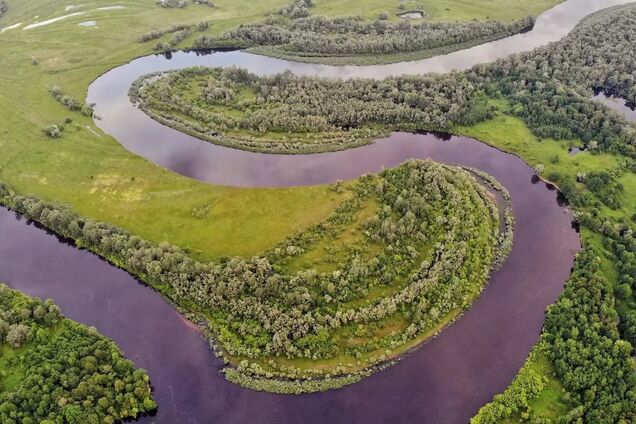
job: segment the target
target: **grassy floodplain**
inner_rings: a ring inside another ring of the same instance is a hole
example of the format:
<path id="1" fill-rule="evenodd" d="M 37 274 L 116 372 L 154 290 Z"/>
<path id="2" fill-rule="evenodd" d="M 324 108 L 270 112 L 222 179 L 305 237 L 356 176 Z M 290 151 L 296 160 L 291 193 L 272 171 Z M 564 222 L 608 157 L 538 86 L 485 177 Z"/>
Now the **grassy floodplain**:
<path id="1" fill-rule="evenodd" d="M 221 8 L 202 11 L 192 7 L 182 10 L 162 10 L 140 1 L 121 1 L 124 9 L 92 12 L 33 30 L 11 29 L 0 35 L 0 116 L 3 120 L 0 142 L 4 157 L 0 166 L 0 178 L 9 182 L 20 191 L 71 205 L 80 214 L 114 223 L 154 241 L 166 239 L 202 257 L 213 257 L 225 254 L 250 254 L 264 250 L 292 233 L 324 219 L 347 196 L 338 196 L 324 187 L 287 190 L 238 190 L 195 183 L 173 175 L 127 153 L 109 137 L 85 129 L 92 121 L 76 113 L 72 114 L 51 97 L 48 91 L 55 83 L 76 99 L 83 99 L 87 85 L 100 73 L 135 56 L 149 52 L 149 47 L 133 43 L 142 33 L 178 22 L 197 23 L 205 15 L 218 20 L 212 31 L 227 29 L 240 23 L 260 18 L 274 3 L 253 3 L 248 8 L 219 1 Z M 565 142 L 534 137 L 520 120 L 504 114 L 488 122 L 456 131 L 476 136 L 501 148 L 519 154 L 529 162 L 574 177 L 579 166 L 594 171 L 623 166 L 621 156 L 585 153 L 571 157 L 566 155 Z M 35 14 L 42 19 L 64 15 L 64 2 L 9 2 L 10 12 L 0 19 L 2 27 L 33 22 Z M 602 268 L 613 287 L 617 287 L 621 276 L 617 271 L 615 253 L 599 235 L 584 229 L 584 238 L 601 256 Z M 625 173 L 619 178 L 625 187 L 620 199 L 621 208 L 602 208 L 603 214 L 616 220 L 630 218 L 634 212 L 634 173 Z M 563 397 L 553 377 L 549 392 L 544 390 L 532 400 L 537 411 L 558 415 L 549 405 Z M 228 209 L 226 220 L 220 219 L 212 205 L 207 219 L 201 219 L 196 212 L 221 199 L 244 207 Z M 44 137 L 40 130 L 45 125 L 62 122 L 67 117 L 72 117 L 61 140 L 52 141 Z M 529 363 L 542 375 L 551 376 L 553 370 L 532 357 Z M 628 298 L 617 303 L 618 311 L 634 309 Z M 283 219 L 272 220 L 270 212 L 279 212 L 283 209 L 291 213 Z M 85 5 L 93 8 L 111 6 L 106 2 L 88 1 Z M 80 27 L 77 23 L 94 19 L 98 28 Z M 254 13 L 248 17 L 238 17 L 239 9 L 245 14 Z M 231 238 L 218 236 L 228 233 L 233 229 Z M 291 206 L 303 204 L 301 211 Z M 579 145 L 580 141 L 572 140 L 571 145 Z M 313 211 L 311 217 L 307 217 L 307 210 Z M 103 19 L 93 14 L 104 13 Z M 252 212 L 256 204 L 259 213 Z M 244 223 L 256 223 L 251 228 Z M 234 10 L 223 17 L 226 10 Z"/>
<path id="2" fill-rule="evenodd" d="M 100 74 L 135 57 L 151 53 L 152 45 L 136 43 L 141 35 L 156 29 L 168 28 L 175 24 L 195 24 L 205 19 L 214 22 L 209 31 L 219 33 L 244 23 L 259 20 L 267 13 L 286 4 L 285 0 L 242 3 L 228 0 L 217 1 L 215 8 L 191 5 L 183 9 L 165 9 L 145 0 L 124 0 L 116 3 L 123 9 L 97 10 L 114 4 L 105 0 L 78 2 L 83 6 L 66 11 L 69 2 L 37 0 L 26 2 L 8 0 L 9 12 L 0 18 L 0 28 L 23 24 L 0 35 L 0 114 L 3 123 L 0 140 L 0 178 L 20 191 L 67 204 L 82 215 L 113 223 L 157 242 L 165 240 L 187 249 L 200 258 L 212 258 L 224 255 L 251 255 L 264 250 L 291 234 L 321 220 L 344 199 L 323 187 L 266 190 L 239 189 L 213 186 L 192 181 L 163 170 L 125 151 L 117 142 L 94 127 L 92 119 L 70 111 L 53 99 L 49 91 L 55 84 L 75 99 L 84 99 L 88 85 Z M 62 123 L 67 117 L 74 121 L 66 126 L 63 139 L 51 141 L 40 130 L 47 125 Z M 84 14 L 33 29 L 23 30 L 27 24 L 80 12 Z M 470 6 L 457 4 L 450 10 L 457 10 L 457 19 L 466 19 L 470 14 Z M 357 13 L 360 3 L 353 2 L 350 9 L 342 7 L 327 13 L 348 14 Z M 201 209 L 209 209 L 207 216 L 198 219 L 192 215 Z M 78 23 L 95 20 L 97 27 L 81 27 Z M 527 10 L 522 10 L 512 18 L 524 16 Z"/>
<path id="3" fill-rule="evenodd" d="M 335 183 L 332 190 L 349 190 L 350 196 L 326 220 L 285 240 L 261 256 L 248 259 L 233 258 L 216 263 L 197 262 L 172 245 L 154 244 L 106 223 L 87 220 L 58 205 L 17 194 L 8 186 L 0 184 L 0 202 L 104 257 L 150 284 L 202 327 L 220 357 L 230 364 L 224 371 L 228 380 L 254 389 L 286 394 L 329 390 L 351 384 L 391 364 L 392 360 L 438 333 L 461 314 L 483 290 L 491 271 L 502 265 L 511 248 L 513 223 L 509 194 L 495 180 L 479 171 L 448 166 L 428 161 L 410 161 L 397 168 L 361 178 L 347 187 Z M 502 227 L 496 197 L 492 191 L 500 192 L 505 204 Z"/>
<path id="4" fill-rule="evenodd" d="M 85 216 L 114 223 L 153 241 L 168 240 L 200 256 L 209 258 L 224 255 L 251 255 L 265 249 L 286 236 L 322 219 L 344 198 L 323 187 L 271 190 L 254 190 L 212 186 L 177 176 L 127 152 L 115 140 L 96 129 L 91 119 L 69 111 L 51 96 L 49 90 L 54 84 L 76 99 L 84 99 L 87 87 L 98 75 L 137 56 L 150 53 L 149 47 L 135 42 L 140 35 L 154 28 L 169 26 L 177 22 L 199 22 L 205 13 L 209 19 L 219 20 L 218 27 L 235 25 L 241 21 L 257 19 L 274 3 L 253 2 L 247 8 L 230 1 L 220 3 L 219 9 L 191 7 L 184 10 L 166 10 L 146 1 L 119 1 L 126 9 L 100 11 L 95 9 L 112 5 L 106 1 L 82 2 L 86 14 L 31 30 L 13 29 L 0 35 L 0 114 L 3 122 L 0 139 L 0 177 L 21 191 L 68 204 Z M 0 20 L 2 28 L 17 22 L 27 23 L 52 16 L 63 16 L 67 1 L 12 1 L 8 14 Z M 63 138 L 51 141 L 40 130 L 46 125 L 63 122 L 67 117 L 74 121 L 66 126 Z M 193 217 L 194 210 L 208 207 L 210 212 L 202 218 Z M 80 27 L 78 23 L 95 19 L 98 27 Z M 37 58 L 38 65 L 31 65 L 31 57 Z"/>
<path id="5" fill-rule="evenodd" d="M 511 2 L 504 0 L 490 0 L 475 2 L 460 0 L 357 0 L 343 2 L 336 0 L 322 0 L 317 2 L 314 11 L 316 15 L 338 16 L 361 15 L 368 19 L 375 19 L 381 12 L 388 11 L 390 19 L 398 20 L 397 14 L 404 11 L 415 10 L 425 12 L 427 18 L 438 22 L 478 20 L 492 20 L 509 21 L 531 15 L 538 15 L 564 0 L 542 0 L 531 2 L 527 1 Z"/>
<path id="6" fill-rule="evenodd" d="M 63 317 L 54 302 L 28 297 L 0 283 L 0 420 L 5 424 L 66 422 L 71 423 L 113 423 L 136 418 L 141 414 L 156 410 L 156 404 L 152 398 L 149 377 L 143 369 L 135 370 L 133 363 L 125 359 L 122 353 L 114 343 L 98 333 L 96 329 L 86 327 Z"/>

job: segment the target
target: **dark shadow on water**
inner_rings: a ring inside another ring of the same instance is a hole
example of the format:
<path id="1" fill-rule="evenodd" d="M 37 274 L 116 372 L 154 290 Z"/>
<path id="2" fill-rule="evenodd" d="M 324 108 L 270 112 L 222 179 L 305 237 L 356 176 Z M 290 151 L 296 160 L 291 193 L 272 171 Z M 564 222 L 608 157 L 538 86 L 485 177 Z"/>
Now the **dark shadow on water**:
<path id="1" fill-rule="evenodd" d="M 194 49 L 184 50 L 187 52 L 192 52 L 196 54 L 196 56 L 206 56 L 211 55 L 216 53 L 229 52 L 240 51 L 241 49 L 234 47 L 219 47 L 221 48 L 207 49 L 203 48 L 199 49 Z"/>
<path id="2" fill-rule="evenodd" d="M 569 206 L 569 202 L 563 193 L 559 191 L 557 191 L 557 195 L 556 197 L 557 203 L 560 207 L 564 207 Z"/>
<path id="3" fill-rule="evenodd" d="M 445 141 L 449 141 L 452 139 L 453 135 L 449 133 L 439 131 L 431 130 L 418 130 L 414 132 L 416 133 L 414 134 L 424 135 L 429 135 L 433 136 L 436 140 Z"/>

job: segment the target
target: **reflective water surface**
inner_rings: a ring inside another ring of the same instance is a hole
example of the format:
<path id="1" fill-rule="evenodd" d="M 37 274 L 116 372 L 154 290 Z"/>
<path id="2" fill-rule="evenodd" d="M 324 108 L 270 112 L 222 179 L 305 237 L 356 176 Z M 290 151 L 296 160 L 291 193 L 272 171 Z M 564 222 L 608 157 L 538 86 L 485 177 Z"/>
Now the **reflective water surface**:
<path id="1" fill-rule="evenodd" d="M 465 137 L 396 133 L 373 144 L 342 152 L 313 155 L 263 155 L 224 148 L 189 137 L 155 122 L 129 103 L 126 93 L 131 83 L 142 74 L 197 65 L 214 66 L 240 66 L 258 74 L 270 74 L 289 69 L 294 73 L 347 78 L 357 76 L 375 77 L 463 69 L 563 38 L 582 17 L 602 8 L 631 1 L 621 0 L 568 0 L 540 16 L 533 31 L 452 54 L 414 62 L 389 65 L 337 67 L 289 62 L 240 52 L 227 52 L 202 55 L 193 52 L 140 58 L 104 74 L 90 86 L 88 100 L 96 103 L 97 125 L 131 151 L 177 173 L 211 183 L 241 186 L 284 186 L 317 184 L 352 178 L 398 164 L 410 158 L 430 158 L 447 163 L 476 167 L 495 176 L 511 193 L 516 221 L 514 247 L 504 267 L 493 275 L 487 288 L 465 315 L 436 339 L 422 346 L 396 366 L 352 386 L 326 393 L 297 396 L 280 396 L 245 390 L 226 382 L 218 371 L 221 367 L 196 328 L 153 291 L 137 282 L 133 277 L 90 254 L 62 241 L 0 207 L 0 280 L 31 295 L 54 298 L 68 317 L 93 326 L 116 341 L 135 363 L 149 371 L 160 408 L 156 417 L 143 417 L 142 422 L 173 423 L 465 423 L 483 405 L 510 383 L 540 333 L 546 306 L 556 300 L 570 272 L 580 241 L 570 212 L 557 191 L 533 177 L 533 171 L 520 159 Z"/>
<path id="2" fill-rule="evenodd" d="M 375 171 L 382 166 L 393 166 L 409 158 L 427 158 L 479 168 L 496 177 L 511 193 L 516 222 L 514 246 L 505 266 L 493 275 L 484 293 L 464 316 L 435 339 L 409 355 L 399 364 L 350 387 L 326 393 L 297 396 L 280 396 L 245 390 L 226 382 L 218 372 L 221 366 L 195 328 L 157 294 L 124 272 L 102 261 L 94 255 L 64 243 L 0 208 L 0 280 L 31 295 L 53 298 L 69 317 L 95 327 L 118 343 L 129 358 L 149 371 L 160 408 L 156 417 L 145 417 L 142 422 L 175 423 L 414 423 L 466 423 L 479 407 L 508 385 L 524 361 L 542 326 L 545 308 L 557 298 L 572 267 L 574 255 L 581 245 L 570 212 L 558 198 L 558 192 L 533 178 L 533 170 L 520 159 L 468 138 L 451 137 L 444 142 L 433 135 L 396 133 L 389 138 L 372 145 L 334 154 L 271 158 L 286 165 L 251 169 L 238 167 L 235 175 L 244 170 L 244 177 L 225 182 L 253 185 L 263 178 L 269 186 L 295 182 L 327 182 Z"/>
<path id="3" fill-rule="evenodd" d="M 594 99 L 604 104 L 610 108 L 616 111 L 625 117 L 629 121 L 636 121 L 636 104 L 626 101 L 625 99 L 601 92 L 599 92 L 594 95 Z"/>

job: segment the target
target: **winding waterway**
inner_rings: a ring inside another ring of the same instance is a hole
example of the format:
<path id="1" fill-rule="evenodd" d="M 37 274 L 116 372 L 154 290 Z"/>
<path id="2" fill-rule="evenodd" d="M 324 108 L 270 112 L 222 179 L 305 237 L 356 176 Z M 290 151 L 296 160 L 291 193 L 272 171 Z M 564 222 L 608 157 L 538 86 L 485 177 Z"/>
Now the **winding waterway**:
<path id="1" fill-rule="evenodd" d="M 372 77 L 379 78 L 402 74 L 416 74 L 428 72 L 446 72 L 456 69 L 467 69 L 479 63 L 489 62 L 516 52 L 525 51 L 561 39 L 584 17 L 596 11 L 615 5 L 633 2 L 634 0 L 569 0 L 558 5 L 541 15 L 532 31 L 450 54 L 419 61 L 384 65 L 360 66 L 333 66 L 293 62 L 236 51 L 206 54 L 199 52 L 178 52 L 168 56 L 154 55 L 143 57 L 109 71 L 95 80 L 89 88 L 87 101 L 96 104 L 95 113 L 101 118 L 94 123 L 106 133 L 117 139 L 126 149 L 170 170 L 198 180 L 220 184 L 247 186 L 280 186 L 318 184 L 334 180 L 320 172 L 320 163 L 340 160 L 344 166 L 335 171 L 344 174 L 335 178 L 353 178 L 359 176 L 347 170 L 345 158 L 351 157 L 346 153 L 293 157 L 286 155 L 261 155 L 214 145 L 167 127 L 153 120 L 129 101 L 128 90 L 136 79 L 149 73 L 198 66 L 221 67 L 237 66 L 259 75 L 273 74 L 289 70 L 296 74 L 343 78 L 356 77 Z M 364 157 L 356 156 L 359 160 L 366 161 Z"/>
<path id="2" fill-rule="evenodd" d="M 442 141 L 432 134 L 394 134 L 371 145 L 340 152 L 312 155 L 265 155 L 222 148 L 159 125 L 129 103 L 126 92 L 133 80 L 146 73 L 196 65 L 215 66 L 239 65 L 261 75 L 289 69 L 296 73 L 338 77 L 364 76 L 381 77 L 398 74 L 461 69 L 560 39 L 584 16 L 596 10 L 630 1 L 570 0 L 541 15 L 533 31 L 457 53 L 416 62 L 368 67 L 336 67 L 295 63 L 236 52 L 210 54 L 176 53 L 170 60 L 163 56 L 147 56 L 108 72 L 91 84 L 88 101 L 96 102 L 97 125 L 131 151 L 175 172 L 203 181 L 240 186 L 281 186 L 317 184 L 355 177 L 399 164 L 408 158 L 426 158 L 478 168 L 496 177 L 510 192 L 516 221 L 514 247 L 505 265 L 493 275 L 487 289 L 459 321 L 392 368 L 338 391 L 300 396 L 281 396 L 247 390 L 226 382 L 218 370 L 222 367 L 196 329 L 163 299 L 128 274 L 26 222 L 0 207 L 0 280 L 31 295 L 54 299 L 68 317 L 92 326 L 115 341 L 138 366 L 148 369 L 160 407 L 157 416 L 143 418 L 143 422 L 172 423 L 464 423 L 483 405 L 510 383 L 540 333 L 546 306 L 556 300 L 570 272 L 580 242 L 569 210 L 561 203 L 556 190 L 533 178 L 534 172 L 521 159 L 465 137 L 445 137 Z"/>
<path id="3" fill-rule="evenodd" d="M 382 165 L 393 166 L 409 158 L 432 158 L 439 161 L 479 168 L 496 177 L 511 193 L 516 222 L 514 247 L 504 267 L 494 274 L 483 294 L 460 320 L 435 339 L 409 355 L 398 365 L 339 391 L 299 396 L 281 396 L 250 391 L 226 382 L 218 372 L 221 366 L 195 328 L 152 290 L 137 283 L 132 277 L 89 253 L 59 242 L 56 238 L 0 208 L 0 240 L 10 240 L 0 244 L 0 280 L 31 295 L 53 298 L 70 318 L 94 326 L 119 344 L 127 356 L 149 371 L 160 408 L 157 417 L 145 418 L 144 422 L 173 423 L 414 423 L 464 423 L 485 403 L 509 384 L 538 337 L 544 318 L 544 309 L 557 298 L 570 272 L 574 255 L 580 246 L 570 213 L 558 199 L 557 191 L 533 179 L 533 170 L 517 157 L 497 150 L 475 140 L 458 136 L 442 142 L 433 135 L 396 133 L 389 138 L 368 146 L 333 154 L 303 156 L 285 165 L 253 170 L 235 168 L 236 173 L 247 172 L 240 180 L 245 185 L 255 184 L 265 177 L 268 183 L 286 183 L 302 177 L 304 181 L 331 181 L 378 170 Z"/>
<path id="4" fill-rule="evenodd" d="M 601 92 L 599 92 L 594 95 L 594 100 L 598 101 L 604 104 L 609 108 L 614 110 L 625 117 L 625 119 L 629 121 L 636 122 L 636 104 L 626 101 L 625 99 Z"/>

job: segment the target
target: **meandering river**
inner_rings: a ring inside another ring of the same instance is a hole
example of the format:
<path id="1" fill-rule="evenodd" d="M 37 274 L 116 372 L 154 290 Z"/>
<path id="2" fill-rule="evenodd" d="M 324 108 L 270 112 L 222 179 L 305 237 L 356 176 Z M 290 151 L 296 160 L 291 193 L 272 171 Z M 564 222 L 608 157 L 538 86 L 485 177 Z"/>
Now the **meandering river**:
<path id="1" fill-rule="evenodd" d="M 534 171 L 520 159 L 469 138 L 455 137 L 443 141 L 430 134 L 397 134 L 371 145 L 338 153 L 297 157 L 293 162 L 282 162 L 291 157 L 272 157 L 273 165 L 250 170 L 241 166 L 227 167 L 226 172 L 244 175 L 232 181 L 246 185 L 324 182 L 376 171 L 382 166 L 394 166 L 409 158 L 425 158 L 482 169 L 497 178 L 510 191 L 516 221 L 514 247 L 503 268 L 494 274 L 483 294 L 463 317 L 438 337 L 409 355 L 398 365 L 338 391 L 300 396 L 282 396 L 250 391 L 226 382 L 218 371 L 221 366 L 195 328 L 152 290 L 137 283 L 134 278 L 87 252 L 59 242 L 57 238 L 15 217 L 13 213 L 0 208 L 0 280 L 31 295 L 53 298 L 70 318 L 94 326 L 119 344 L 127 356 L 149 371 L 159 406 L 158 416 L 142 421 L 162 423 L 388 423 L 464 423 L 485 403 L 509 384 L 538 337 L 544 318 L 545 307 L 556 300 L 569 274 L 575 253 L 580 247 L 578 235 L 573 227 L 571 214 L 558 198 L 558 192 L 533 179 Z"/>
<path id="2" fill-rule="evenodd" d="M 399 164 L 408 158 L 430 158 L 442 162 L 477 167 L 498 179 L 510 191 L 516 221 L 514 247 L 505 265 L 493 275 L 485 291 L 464 316 L 435 339 L 417 349 L 396 366 L 339 391 L 297 396 L 284 396 L 250 391 L 226 382 L 218 370 L 222 368 L 195 327 L 172 308 L 163 298 L 120 270 L 0 208 L 0 280 L 31 295 L 54 299 L 68 317 L 92 326 L 118 343 L 128 357 L 149 371 L 159 408 L 157 416 L 143 418 L 142 422 L 175 423 L 464 423 L 484 404 L 511 382 L 540 333 L 546 307 L 557 299 L 570 272 L 580 242 L 569 211 L 553 188 L 533 178 L 534 172 L 521 159 L 465 137 L 396 133 L 373 144 L 341 152 L 312 155 L 265 155 L 223 148 L 190 137 L 156 123 L 129 103 L 126 93 L 132 81 L 145 73 L 197 65 L 214 66 L 240 66 L 262 75 L 289 69 L 296 73 L 340 77 L 363 76 L 381 77 L 398 74 L 461 69 L 560 39 L 584 16 L 599 9 L 630 1 L 569 0 L 540 16 L 533 31 L 460 52 L 416 62 L 368 67 L 336 67 L 295 63 L 237 52 L 211 54 L 177 53 L 170 60 L 163 56 L 147 56 L 108 72 L 91 84 L 88 100 L 96 103 L 97 125 L 131 151 L 173 171 L 202 181 L 240 186 L 280 186 L 317 184 L 355 177 Z"/>

